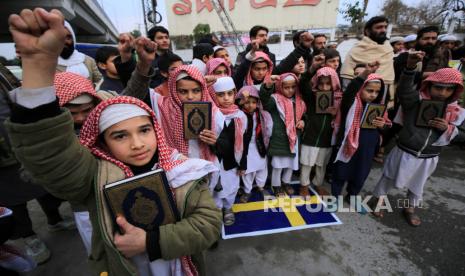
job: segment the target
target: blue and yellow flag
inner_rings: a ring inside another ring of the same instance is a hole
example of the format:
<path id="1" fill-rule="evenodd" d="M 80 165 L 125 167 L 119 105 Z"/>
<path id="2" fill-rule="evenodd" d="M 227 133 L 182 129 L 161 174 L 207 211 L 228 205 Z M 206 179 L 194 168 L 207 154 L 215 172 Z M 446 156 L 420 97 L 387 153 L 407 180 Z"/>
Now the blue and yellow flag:
<path id="1" fill-rule="evenodd" d="M 336 215 L 326 210 L 325 204 L 317 194 L 310 188 L 311 196 L 304 199 L 299 196 L 273 197 L 265 198 L 261 195 L 257 194 L 253 194 L 248 203 L 241 203 L 237 200 L 232 209 L 235 215 L 235 222 L 232 226 L 223 226 L 223 239 L 228 239 L 240 237 L 255 236 L 318 227 L 342 224 Z"/>

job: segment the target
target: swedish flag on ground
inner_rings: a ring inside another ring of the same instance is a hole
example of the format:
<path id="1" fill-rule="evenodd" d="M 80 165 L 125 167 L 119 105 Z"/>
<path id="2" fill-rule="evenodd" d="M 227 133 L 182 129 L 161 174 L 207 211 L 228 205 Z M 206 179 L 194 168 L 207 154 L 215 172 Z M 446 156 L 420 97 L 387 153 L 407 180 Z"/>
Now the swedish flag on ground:
<path id="1" fill-rule="evenodd" d="M 311 196 L 305 199 L 299 196 L 288 196 L 279 198 L 271 197 L 265 200 L 262 195 L 257 193 L 253 194 L 248 203 L 241 203 L 237 200 L 233 206 L 233 210 L 235 214 L 235 222 L 232 226 L 223 226 L 223 239 L 227 239 L 250 236 L 255 236 L 302 229 L 342 224 L 336 215 L 330 212 L 326 211 L 325 205 L 315 191 L 310 189 Z"/>

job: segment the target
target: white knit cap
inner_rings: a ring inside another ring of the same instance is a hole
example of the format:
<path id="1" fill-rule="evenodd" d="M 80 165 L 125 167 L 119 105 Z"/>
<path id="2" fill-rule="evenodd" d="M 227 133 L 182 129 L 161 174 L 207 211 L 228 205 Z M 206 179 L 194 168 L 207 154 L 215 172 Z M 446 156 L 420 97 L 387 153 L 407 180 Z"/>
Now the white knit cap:
<path id="1" fill-rule="evenodd" d="M 417 35 L 415 34 L 411 34 L 409 35 L 404 38 L 404 42 L 406 43 L 415 41 L 417 37 Z"/>
<path id="2" fill-rule="evenodd" d="M 456 41 L 458 40 L 456 36 L 451 34 L 445 34 L 447 35 L 443 35 L 440 40 L 441 42 L 446 41 Z"/>
<path id="3" fill-rule="evenodd" d="M 396 43 L 400 41 L 404 41 L 404 38 L 399 36 L 393 36 L 395 37 L 391 37 L 389 41 L 390 41 L 391 45 L 393 43 Z"/>
<path id="4" fill-rule="evenodd" d="M 67 103 L 69 104 L 73 104 L 77 105 L 91 103 L 94 99 L 95 98 L 86 93 L 84 93 L 76 97 Z"/>
<path id="5" fill-rule="evenodd" d="M 136 105 L 132 104 L 114 104 L 109 106 L 103 110 L 100 116 L 99 125 L 99 134 L 103 133 L 107 129 L 113 125 L 122 121 L 136 117 L 141 116 L 151 116 L 147 111 Z"/>
<path id="6" fill-rule="evenodd" d="M 216 93 L 224 92 L 232 90 L 236 88 L 234 82 L 234 81 L 231 77 L 227 76 L 223 77 L 221 77 L 217 79 L 215 83 L 213 84 L 213 88 Z"/>

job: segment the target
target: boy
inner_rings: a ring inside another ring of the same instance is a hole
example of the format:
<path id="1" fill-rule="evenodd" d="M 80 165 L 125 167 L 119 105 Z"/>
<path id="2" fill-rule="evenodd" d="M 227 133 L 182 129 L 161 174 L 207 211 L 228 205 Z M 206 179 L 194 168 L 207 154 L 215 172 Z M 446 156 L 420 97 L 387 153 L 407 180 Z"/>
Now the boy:
<path id="1" fill-rule="evenodd" d="M 105 273 L 111 275 L 195 275 L 205 273 L 201 252 L 213 243 L 219 234 L 220 216 L 201 178 L 216 170 L 211 163 L 201 160 L 188 160 L 167 145 L 161 127 L 149 107 L 139 100 L 131 97 L 116 97 L 100 103 L 88 117 L 81 132 L 80 145 L 71 129 L 72 119 L 68 112 L 59 108 L 52 85 L 56 61 L 63 45 L 65 34 L 62 15 L 57 9 L 50 12 L 37 8 L 33 11 L 23 10 L 20 15 L 11 15 L 9 22 L 14 41 L 23 54 L 24 68 L 23 88 L 12 91 L 12 100 L 15 104 L 12 116 L 7 124 L 17 156 L 40 183 L 56 195 L 86 205 L 90 212 L 94 235 L 90 260 L 93 274 Z M 122 234 L 116 233 L 110 215 L 104 204 L 101 187 L 106 184 L 149 171 L 153 168 L 162 168 L 165 172 L 183 218 L 175 224 L 166 224 L 149 232 L 128 223 L 123 216 L 118 216 L 116 220 Z M 30 30 L 41 30 L 40 35 Z"/>
<path id="2" fill-rule="evenodd" d="M 97 91 L 102 90 L 109 91 L 113 91 L 120 95 L 124 87 L 122 83 L 119 78 L 115 65 L 112 61 L 120 54 L 117 48 L 110 46 L 103 46 L 97 50 L 95 60 L 100 70 L 103 71 L 103 79 L 97 84 L 96 89 Z"/>
<path id="3" fill-rule="evenodd" d="M 237 89 L 241 88 L 245 85 L 254 85 L 259 91 L 262 84 L 266 79 L 270 77 L 273 70 L 273 63 L 271 59 L 264 52 L 258 51 L 260 46 L 259 40 L 255 40 L 251 43 L 253 47 L 246 55 L 244 60 L 238 68 L 236 72 L 233 77 Z"/>
<path id="4" fill-rule="evenodd" d="M 183 61 L 182 58 L 177 55 L 169 52 L 159 58 L 158 63 L 160 73 L 163 77 L 164 79 L 162 83 L 158 86 L 154 88 L 155 92 L 156 92 L 163 96 L 169 96 L 168 83 L 169 74 L 174 71 L 179 67 L 183 65 Z"/>
<path id="5" fill-rule="evenodd" d="M 453 138 L 458 134 L 458 127 L 464 127 L 465 110 L 457 104 L 457 100 L 463 91 L 463 84 L 461 75 L 457 70 L 450 68 L 439 69 L 424 80 L 419 91 L 416 89 L 415 78 L 415 70 L 417 65 L 425 56 L 424 52 L 409 53 L 406 66 L 400 78 L 397 91 L 402 111 L 402 123 L 403 127 L 400 132 L 397 144 L 387 157 L 385 163 L 382 176 L 373 192 L 376 197 L 385 196 L 393 188 L 408 188 L 407 196 L 409 200 L 409 206 L 404 209 L 404 215 L 408 223 L 412 226 L 419 226 L 421 221 L 415 210 L 421 203 L 424 185 L 435 170 L 437 165 L 441 147 L 448 145 Z M 435 118 L 429 121 L 429 127 L 419 127 L 415 124 L 419 107 L 422 99 L 429 99 L 442 101 L 447 105 L 444 118 Z M 376 217 L 383 217 L 383 212 L 373 212 Z"/>
<path id="6" fill-rule="evenodd" d="M 206 64 L 212 57 L 213 59 L 213 48 L 211 44 L 207 43 L 199 43 L 193 47 L 193 56 L 192 63 L 191 65 L 197 68 L 203 75 L 207 74 Z"/>

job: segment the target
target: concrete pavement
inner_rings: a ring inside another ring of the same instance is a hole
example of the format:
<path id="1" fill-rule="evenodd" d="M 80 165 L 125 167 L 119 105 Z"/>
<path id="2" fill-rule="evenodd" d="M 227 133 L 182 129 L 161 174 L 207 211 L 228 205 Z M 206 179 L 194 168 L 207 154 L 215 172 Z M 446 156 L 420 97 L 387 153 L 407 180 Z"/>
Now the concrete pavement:
<path id="1" fill-rule="evenodd" d="M 424 200 L 424 208 L 418 211 L 423 223 L 419 228 L 413 228 L 407 224 L 399 208 L 395 208 L 393 213 L 386 214 L 382 221 L 370 215 L 362 215 L 355 213 L 337 213 L 344 225 L 302 230 L 249 238 L 241 238 L 221 241 L 217 249 L 207 252 L 207 262 L 209 266 L 209 275 L 336 275 L 346 274 L 353 275 L 465 275 L 465 151 L 455 146 L 445 148 L 440 158 L 438 168 L 425 187 Z M 46 227 L 46 220 L 41 210 L 35 202 L 31 202 L 30 208 L 35 228 L 52 251 L 52 259 L 26 276 L 47 275 L 66 275 L 70 276 L 89 275 L 84 248 L 76 231 L 49 233 Z M 375 165 L 366 183 L 364 191 L 372 191 L 381 173 L 381 166 Z M 405 192 L 392 191 L 390 198 L 391 205 L 395 207 L 397 199 L 401 199 Z M 65 214 L 72 215 L 67 204 L 63 209 Z"/>

